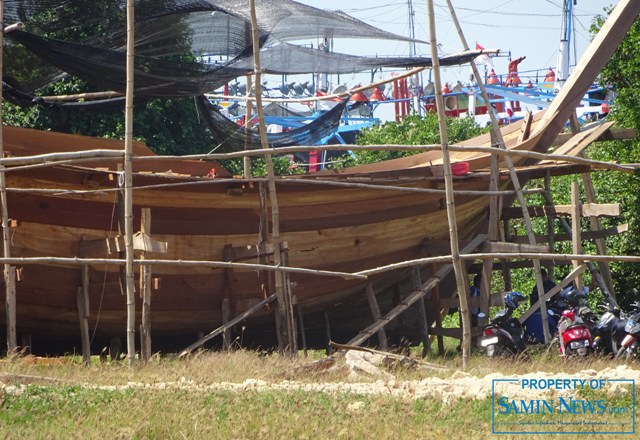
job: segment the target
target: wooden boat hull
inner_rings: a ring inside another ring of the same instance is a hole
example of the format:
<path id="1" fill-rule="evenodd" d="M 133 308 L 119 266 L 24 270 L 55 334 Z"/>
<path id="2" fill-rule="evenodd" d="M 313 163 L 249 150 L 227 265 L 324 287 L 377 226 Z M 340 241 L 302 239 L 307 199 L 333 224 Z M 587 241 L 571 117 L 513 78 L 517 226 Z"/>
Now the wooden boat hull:
<path id="1" fill-rule="evenodd" d="M 294 181 L 278 185 L 282 240 L 288 245 L 289 266 L 343 272 L 354 272 L 430 254 L 428 240 L 447 240 L 449 233 L 443 194 L 429 194 L 388 190 L 309 185 Z M 228 261 L 227 247 L 256 247 L 267 229 L 270 218 L 265 207 L 263 182 L 244 186 L 234 182 L 222 184 L 207 179 L 181 176 L 135 174 L 134 187 L 173 183 L 200 182 L 200 186 L 178 186 L 167 189 L 139 189 L 134 192 L 134 230 L 140 230 L 141 208 L 151 208 L 151 238 L 167 244 L 167 254 L 146 253 L 148 259 Z M 65 257 L 118 258 L 118 253 L 106 254 L 106 246 L 98 246 L 87 252 L 87 243 L 100 243 L 118 235 L 116 191 L 95 194 L 61 195 L 9 192 L 8 201 L 10 216 L 19 223 L 12 231 L 12 257 Z M 222 299 L 229 298 L 232 315 L 243 312 L 273 291 L 266 271 L 167 266 L 151 268 L 158 285 L 153 291 L 151 323 L 154 344 L 165 337 L 184 335 L 191 337 L 221 325 Z M 46 265 L 23 265 L 17 285 L 17 324 L 19 333 L 77 341 L 79 337 L 76 294 L 82 283 L 82 267 L 51 263 Z M 123 334 L 126 328 L 126 298 L 121 292 L 119 266 L 99 264 L 89 266 L 89 325 L 92 333 L 100 339 Z M 118 181 L 113 172 L 67 166 L 8 173 L 8 187 L 13 188 L 57 188 L 67 190 L 112 190 Z M 333 277 L 291 274 L 295 295 L 306 312 L 323 310 L 359 296 L 365 286 L 364 282 Z M 488 199 L 464 195 L 456 200 L 459 227 L 463 238 L 472 237 L 483 222 Z M 406 187 L 442 188 L 442 180 L 427 177 L 429 170 L 405 171 Z M 460 188 L 481 190 L 487 188 L 486 178 L 462 177 L 456 180 Z M 402 270 L 372 278 L 373 283 L 388 283 L 406 276 Z M 272 311 L 263 310 L 252 321 L 273 327 Z M 244 262 L 254 263 L 270 261 L 256 257 Z M 354 320 L 352 328 L 357 330 L 361 320 Z"/>

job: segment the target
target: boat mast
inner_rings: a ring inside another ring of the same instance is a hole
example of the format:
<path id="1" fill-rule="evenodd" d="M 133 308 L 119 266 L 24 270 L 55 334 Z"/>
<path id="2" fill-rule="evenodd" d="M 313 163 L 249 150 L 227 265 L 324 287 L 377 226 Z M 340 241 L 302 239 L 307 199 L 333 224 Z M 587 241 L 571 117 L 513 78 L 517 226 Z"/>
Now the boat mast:
<path id="1" fill-rule="evenodd" d="M 573 30 L 573 6 L 577 4 L 577 0 L 564 0 L 561 31 L 561 36 L 557 62 L 556 69 L 556 83 L 555 87 L 559 90 L 564 84 L 569 75 L 570 65 L 570 47 L 571 37 Z"/>
<path id="2" fill-rule="evenodd" d="M 409 36 L 412 40 L 409 44 L 409 54 L 411 58 L 417 56 L 417 48 L 415 28 L 415 12 L 412 0 L 407 0 L 409 21 Z M 418 115 L 422 116 L 422 108 L 420 104 L 420 98 L 422 87 L 422 74 L 419 73 L 410 79 L 411 84 L 410 88 L 413 92 L 413 102 L 414 110 Z"/>

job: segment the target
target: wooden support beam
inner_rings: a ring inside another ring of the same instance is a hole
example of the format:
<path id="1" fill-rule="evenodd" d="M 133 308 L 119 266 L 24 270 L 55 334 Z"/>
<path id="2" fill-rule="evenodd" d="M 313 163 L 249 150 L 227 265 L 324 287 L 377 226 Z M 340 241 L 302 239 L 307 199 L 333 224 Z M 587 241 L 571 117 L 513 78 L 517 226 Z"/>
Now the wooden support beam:
<path id="1" fill-rule="evenodd" d="M 572 250 L 573 254 L 577 254 L 581 253 L 582 249 L 581 226 L 581 218 L 580 213 L 581 211 L 579 187 L 577 181 L 573 181 L 571 187 L 571 194 L 572 208 L 571 212 L 572 226 Z M 582 281 L 579 276 L 575 281 L 576 286 L 580 291 L 582 287 Z M 579 267 L 582 263 L 578 260 L 573 260 L 574 269 Z"/>
<path id="2" fill-rule="evenodd" d="M 594 142 L 617 140 L 629 140 L 637 138 L 637 130 L 633 129 L 615 129 L 611 128 L 599 136 Z M 574 137 L 574 133 L 561 133 L 557 137 L 552 144 L 552 147 L 557 147 L 561 146 L 565 144 Z"/>
<path id="3" fill-rule="evenodd" d="M 140 290 L 142 298 L 142 316 L 140 336 L 141 357 L 146 362 L 150 360 L 152 351 L 151 340 L 151 300 L 152 270 L 150 265 L 143 265 L 140 270 Z M 150 241 L 149 235 L 151 232 L 151 208 L 143 208 L 141 214 L 141 229 L 139 235 L 148 238 Z M 140 259 L 145 259 L 145 250 L 140 254 Z M 163 251 L 166 252 L 166 243 Z"/>
<path id="4" fill-rule="evenodd" d="M 29 355 L 32 354 L 32 335 L 29 333 L 23 333 L 20 335 L 21 343 L 20 345 L 21 349 L 21 353 L 25 355 Z"/>
<path id="5" fill-rule="evenodd" d="M 585 192 L 586 201 L 589 203 L 596 203 L 596 198 L 595 189 L 590 174 L 584 173 L 582 176 Z M 613 282 L 609 264 L 606 262 L 599 262 L 598 265 L 600 273 L 612 296 L 615 297 L 615 293 L 613 289 Z M 600 219 L 596 217 L 589 217 L 591 228 L 590 232 L 595 233 L 603 231 Z M 595 239 L 596 248 L 599 255 L 607 255 L 606 244 L 604 238 L 600 237 Z M 582 238 L 584 239 L 588 236 L 583 231 Z"/>
<path id="6" fill-rule="evenodd" d="M 601 125 L 600 125 L 593 129 L 573 135 L 567 142 L 555 150 L 552 154 L 559 154 L 577 156 L 589 146 L 596 141 L 616 123 L 614 122 L 607 122 Z M 542 163 L 548 163 L 548 161 L 542 161 Z"/>
<path id="7" fill-rule="evenodd" d="M 244 312 L 232 319 L 226 324 L 219 327 L 214 330 L 186 348 L 179 354 L 179 358 L 185 356 L 201 346 L 205 343 L 222 333 L 228 328 L 232 327 L 277 299 L 277 294 L 272 294 L 267 298 L 259 302 Z"/>
<path id="8" fill-rule="evenodd" d="M 418 305 L 418 329 L 420 338 L 423 345 L 422 355 L 423 359 L 431 350 L 426 311 L 424 300 L 424 296 L 417 301 Z M 414 267 L 412 270 L 412 283 L 414 291 L 419 290 L 422 284 L 421 279 L 420 271 L 419 267 Z"/>
<path id="9" fill-rule="evenodd" d="M 453 269 L 452 264 L 445 264 L 438 269 L 432 277 L 422 284 L 421 288 L 411 293 L 389 312 L 376 321 L 371 325 L 364 329 L 347 343 L 349 345 L 359 345 L 363 343 L 381 328 L 385 326 L 407 309 L 413 305 L 416 301 L 430 293 L 434 287 L 438 285 L 444 277 L 450 274 Z M 487 236 L 481 235 L 473 240 L 468 246 L 461 250 L 461 253 L 467 253 L 472 252 L 478 248 L 485 240 Z"/>
<path id="10" fill-rule="evenodd" d="M 564 288 L 568 286 L 570 283 L 579 278 L 586 268 L 587 267 L 583 264 L 576 268 L 568 275 L 555 286 L 543 295 L 539 296 L 539 300 L 520 316 L 519 321 L 522 323 L 540 308 L 540 304 L 544 303 L 558 293 Z"/>
<path id="11" fill-rule="evenodd" d="M 333 349 L 331 346 L 331 327 L 330 322 L 329 315 L 327 311 L 323 312 L 323 317 L 325 328 L 325 343 L 327 355 L 329 355 L 333 353 Z"/>
<path id="12" fill-rule="evenodd" d="M 440 284 L 437 284 L 433 289 L 432 300 L 433 306 L 436 312 L 435 329 L 440 330 L 442 329 L 442 316 L 445 311 L 441 305 Z M 437 343 L 438 347 L 438 355 L 442 357 L 445 353 L 444 344 L 444 340 L 441 334 L 436 334 Z M 431 278 L 436 272 L 435 265 L 432 265 L 430 270 Z"/>
<path id="13" fill-rule="evenodd" d="M 369 281 L 365 288 L 367 298 L 374 322 L 381 318 L 381 314 L 374 290 L 372 285 Z M 380 349 L 384 351 L 388 348 L 386 332 L 384 326 L 378 330 L 378 337 Z"/>
<path id="14" fill-rule="evenodd" d="M 84 289 L 82 286 L 77 288 L 77 304 L 79 320 L 81 339 L 82 354 L 83 364 L 88 366 L 91 362 L 91 357 L 90 342 L 88 322 L 88 318 L 85 312 L 87 308 L 84 295 Z"/>
<path id="15" fill-rule="evenodd" d="M 617 235 L 629 231 L 629 225 L 625 223 L 620 225 L 609 228 L 582 232 L 582 240 L 601 240 L 608 237 Z M 552 238 L 553 242 L 568 241 L 572 241 L 571 234 L 556 234 L 554 233 Z M 536 240 L 540 243 L 549 243 L 549 249 L 552 249 L 552 242 L 550 236 L 540 235 L 536 235 Z M 527 237 L 517 236 L 510 239 L 515 243 L 527 243 L 528 241 Z M 553 219 L 550 216 L 549 219 Z M 602 253 L 603 255 L 607 253 Z"/>
<path id="16" fill-rule="evenodd" d="M 580 205 L 581 217 L 602 216 L 620 216 L 620 206 L 618 203 L 606 204 L 587 203 Z M 555 217 L 566 216 L 570 216 L 572 212 L 572 205 L 562 205 L 550 206 L 532 206 L 527 209 L 530 217 L 536 217 L 551 216 Z M 522 218 L 522 209 L 519 207 L 513 207 L 511 208 L 505 208 L 502 213 L 502 219 Z"/>
<path id="17" fill-rule="evenodd" d="M 304 321 L 304 316 L 303 309 L 302 305 L 298 302 L 297 298 L 294 294 L 293 299 L 294 305 L 296 309 L 298 317 L 298 326 L 300 331 L 300 335 L 303 349 L 304 356 L 306 357 L 308 356 L 306 335 Z"/>
<path id="18" fill-rule="evenodd" d="M 512 252 L 516 253 L 523 252 L 536 252 L 545 253 L 549 252 L 549 247 L 545 245 L 537 245 L 523 244 L 507 242 L 495 242 L 487 241 L 482 245 L 483 252 L 492 253 L 507 253 Z"/>
<path id="19" fill-rule="evenodd" d="M 103 257 L 115 253 L 120 253 L 125 251 L 125 243 L 124 236 L 119 235 L 114 237 L 110 237 L 105 239 L 82 240 L 79 245 L 78 256 L 82 258 Z M 165 242 L 153 239 L 147 233 L 140 231 L 133 236 L 133 249 L 136 251 L 158 253 L 166 253 L 169 245 Z"/>
<path id="20" fill-rule="evenodd" d="M 274 250 L 273 243 L 269 242 L 262 242 L 258 245 L 234 246 L 229 245 L 225 247 L 225 261 L 230 261 L 235 262 L 258 258 L 259 257 L 273 256 Z M 282 242 L 282 247 L 287 248 L 288 247 L 287 242 Z"/>
<path id="21" fill-rule="evenodd" d="M 229 350 L 231 346 L 230 328 L 227 325 L 230 319 L 231 312 L 230 307 L 230 302 L 228 298 L 223 298 L 221 303 L 221 307 L 222 323 L 225 328 L 223 331 L 223 347 L 225 350 Z"/>
<path id="22" fill-rule="evenodd" d="M 15 352 L 18 348 L 17 341 L 16 318 L 16 268 L 13 266 L 5 265 L 5 270 L 6 308 L 7 330 L 7 353 L 10 354 Z"/>

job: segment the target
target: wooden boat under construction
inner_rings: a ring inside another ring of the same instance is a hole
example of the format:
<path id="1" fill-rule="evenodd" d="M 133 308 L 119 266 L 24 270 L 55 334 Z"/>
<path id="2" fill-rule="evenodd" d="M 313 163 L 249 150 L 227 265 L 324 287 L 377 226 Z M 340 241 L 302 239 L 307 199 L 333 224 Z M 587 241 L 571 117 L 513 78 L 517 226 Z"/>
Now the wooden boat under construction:
<path id="1" fill-rule="evenodd" d="M 11 257 L 43 257 L 37 264 L 18 264 L 16 322 L 18 334 L 30 335 L 33 351 L 72 350 L 79 346 L 78 291 L 88 285 L 88 321 L 95 351 L 112 337 L 126 335 L 126 299 L 120 287 L 120 266 L 101 263 L 71 264 L 55 258 L 119 259 L 118 159 L 95 159 L 85 162 L 24 169 L 7 167 L 8 209 L 11 225 Z M 375 185 L 392 185 L 405 188 L 444 189 L 444 179 L 433 175 L 433 167 L 442 161 L 440 152 L 428 152 L 396 160 L 332 172 L 277 179 L 281 240 L 286 243 L 288 267 L 346 273 L 355 273 L 380 266 L 440 253 L 440 249 L 429 249 L 429 241 L 446 241 L 450 238 L 443 192 L 433 193 L 381 188 Z M 216 163 L 191 160 L 155 160 L 143 144 L 134 145 L 134 231 L 145 230 L 149 240 L 140 235 L 145 258 L 164 260 L 267 263 L 270 222 L 266 180 L 236 180 Z M 230 316 L 236 316 L 274 292 L 268 270 L 225 268 L 200 265 L 157 264 L 152 266 L 151 332 L 155 349 L 175 348 L 221 325 L 224 300 L 228 301 Z M 521 142 L 520 124 L 503 128 L 507 148 L 543 152 L 553 143 L 593 79 L 612 54 L 640 10 L 636 2 L 623 2 L 594 43 L 547 113 L 537 117 L 530 137 Z M 408 268 L 371 275 L 368 280 L 318 274 L 289 273 L 294 293 L 306 314 L 341 306 L 347 316 L 362 296 L 367 282 L 381 288 L 393 285 L 408 277 Z M 88 150 L 122 150 L 122 142 L 10 127 L 4 127 L 4 148 L 12 158 L 49 153 Z M 468 241 L 486 228 L 489 197 L 470 193 L 456 195 L 455 204 L 460 239 Z M 469 163 L 469 174 L 453 178 L 456 191 L 488 191 L 488 153 L 452 152 L 452 161 Z M 272 310 L 263 309 L 246 320 L 246 341 L 275 344 Z M 346 339 L 371 322 L 371 317 L 358 315 L 336 326 Z M 462 143 L 471 146 L 490 146 L 489 135 Z M 535 161 L 515 156 L 515 165 L 530 165 Z M 360 186 L 338 186 L 331 182 L 367 183 Z M 519 174 L 523 183 L 531 176 L 532 168 Z M 323 332 L 321 326 L 309 322 L 310 331 Z M 150 217 L 150 224 L 142 225 L 143 214 Z M 5 326 L 5 310 L 1 310 L 0 319 Z M 505 179 L 500 188 L 507 189 L 510 183 Z M 454 294 L 443 288 L 442 295 Z"/>

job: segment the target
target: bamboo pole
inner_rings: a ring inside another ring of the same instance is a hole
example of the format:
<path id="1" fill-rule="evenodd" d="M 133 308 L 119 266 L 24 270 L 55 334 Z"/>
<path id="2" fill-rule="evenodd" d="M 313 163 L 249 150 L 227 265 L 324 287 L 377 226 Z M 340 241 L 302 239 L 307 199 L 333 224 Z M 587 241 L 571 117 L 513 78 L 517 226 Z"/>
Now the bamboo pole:
<path id="1" fill-rule="evenodd" d="M 199 260 L 178 260 L 146 259 L 134 259 L 134 264 L 140 266 L 150 265 L 184 267 L 234 268 L 239 269 L 294 273 L 299 274 L 321 276 L 335 277 L 353 280 L 367 280 L 367 276 L 345 272 L 336 272 L 324 270 L 290 267 L 279 267 L 272 265 Z M 13 257 L 9 258 L 0 258 L 0 264 L 14 264 L 18 265 L 37 264 L 72 265 L 71 266 L 88 264 L 93 265 L 107 265 L 122 266 L 126 264 L 126 259 L 92 258 L 64 257 Z"/>
<path id="2" fill-rule="evenodd" d="M 132 168 L 133 134 L 134 65 L 134 28 L 135 24 L 134 11 L 134 0 L 127 0 L 127 41 L 126 64 L 126 92 L 125 115 L 125 146 L 124 169 L 125 229 L 125 242 L 126 262 L 125 269 L 127 308 L 127 355 L 129 367 L 133 367 L 135 359 L 135 292 L 134 269 L 133 228 Z"/>
<path id="3" fill-rule="evenodd" d="M 456 280 L 457 289 L 460 299 L 460 312 L 463 324 L 462 355 L 463 369 L 466 369 L 471 348 L 471 320 L 468 305 L 468 285 L 464 268 L 459 257 L 458 233 L 453 190 L 453 183 L 449 150 L 447 130 L 446 126 L 437 47 L 435 17 L 433 0 L 427 0 L 429 22 L 430 44 L 433 63 L 433 69 L 440 134 L 443 159 L 445 187 L 447 191 L 446 198 L 446 203 L 452 255 L 452 262 Z"/>
<path id="4" fill-rule="evenodd" d="M 505 160 L 511 178 L 512 184 L 516 192 L 517 199 L 522 209 L 525 224 L 530 244 L 536 244 L 531 222 L 527 207 L 517 173 L 510 155 L 506 155 Z M 490 117 L 493 131 L 501 148 L 506 150 L 506 146 L 492 107 L 488 105 L 488 113 Z M 485 102 L 490 103 L 489 97 L 479 72 L 473 59 L 470 64 Z M 465 48 L 469 48 L 452 5 L 451 0 L 447 0 L 447 4 L 462 43 Z M 539 260 L 534 260 L 534 270 L 538 292 L 544 292 L 540 262 Z M 546 304 L 542 303 L 541 307 L 542 321 L 545 343 L 551 339 L 547 322 Z"/>
<path id="5" fill-rule="evenodd" d="M 352 188 L 370 189 L 431 194 L 446 194 L 445 190 L 376 184 L 359 183 L 351 181 L 346 182 L 320 179 L 287 179 L 275 178 L 277 185 L 298 184 Z M 69 195 L 92 195 L 103 196 L 111 192 L 121 191 L 117 188 L 108 188 L 96 190 L 74 190 L 43 188 L 8 188 L 6 192 L 40 194 L 53 194 L 58 196 Z M 213 185 L 222 185 L 230 183 L 250 183 L 267 182 L 268 179 L 253 179 L 249 180 L 237 179 L 216 179 L 207 181 L 185 182 L 179 182 L 168 184 L 147 185 L 132 188 L 133 191 L 172 188 L 186 186 Z M 454 190 L 454 194 L 482 197 L 493 196 L 504 196 L 513 195 L 515 191 Z M 530 190 L 522 191 L 526 194 L 541 194 L 545 191 L 538 188 Z M 423 179 L 414 179 L 413 182 L 419 182 Z"/>
<path id="6" fill-rule="evenodd" d="M 280 216 L 274 174 L 274 166 L 268 144 L 262 104 L 262 98 L 259 33 L 255 8 L 255 0 L 250 1 L 255 81 L 255 94 L 256 108 L 259 120 L 259 126 L 262 148 L 266 150 L 265 159 L 268 177 L 269 199 L 271 205 L 272 221 L 272 240 L 274 248 L 274 265 L 279 267 L 282 263 L 280 229 Z M 297 351 L 296 334 L 292 300 L 289 289 L 285 285 L 286 281 L 282 272 L 276 272 L 275 276 L 276 292 L 278 296 L 278 307 L 280 315 L 284 318 L 286 336 L 284 337 L 285 345 L 284 350 L 293 356 Z"/>
<path id="7" fill-rule="evenodd" d="M 245 128 L 248 130 L 252 130 L 252 126 L 251 122 L 253 114 L 253 102 L 251 98 L 252 82 L 252 76 L 248 73 L 246 77 L 247 98 L 246 102 L 245 121 Z M 243 156 L 243 175 L 245 179 L 251 179 L 251 160 L 250 156 Z M 245 140 L 244 149 L 245 151 L 250 149 L 249 139 Z"/>
<path id="8" fill-rule="evenodd" d="M 15 277 L 12 276 L 12 269 L 9 264 L 5 264 L 3 270 L 6 300 L 5 305 L 6 309 L 7 349 L 8 354 L 13 353 L 17 348 L 16 315 L 16 302 Z M 3 246 L 3 257 L 8 258 L 11 256 L 7 196 L 5 172 L 0 172 L 0 191 L 1 219 Z M 4 17 L 4 1 L 0 0 L 0 24 L 3 28 L 0 34 L 0 80 L 2 79 L 3 65 Z M 4 157 L 3 120 L 2 110 L 3 106 L 2 93 L 0 93 L 0 157 Z M 4 166 L 0 165 L 0 171 L 4 170 Z"/>

